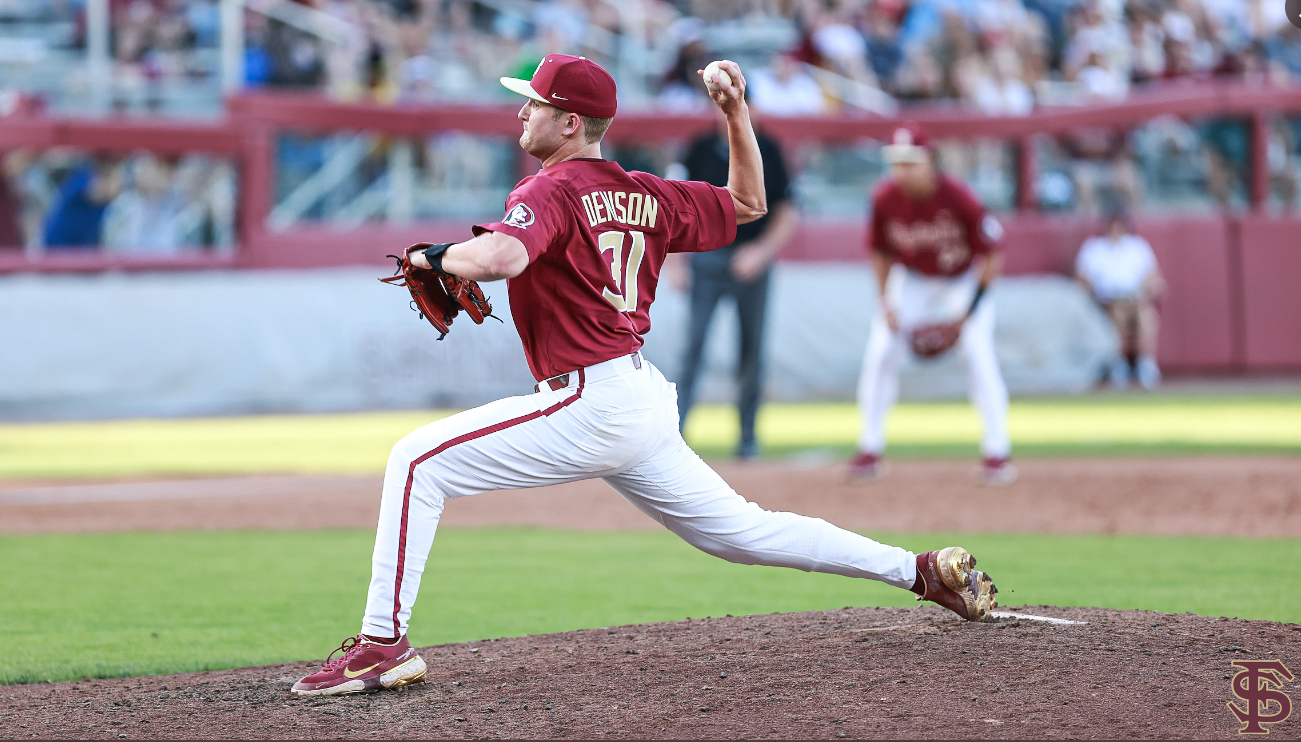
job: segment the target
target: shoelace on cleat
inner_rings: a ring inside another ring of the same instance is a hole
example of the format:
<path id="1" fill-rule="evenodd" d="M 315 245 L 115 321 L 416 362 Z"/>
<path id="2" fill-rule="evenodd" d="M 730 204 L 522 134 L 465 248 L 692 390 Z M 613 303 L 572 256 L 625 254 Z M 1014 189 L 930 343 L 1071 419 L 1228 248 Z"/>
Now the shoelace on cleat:
<path id="1" fill-rule="evenodd" d="M 339 648 L 333 650 L 327 659 L 325 666 L 321 669 L 324 671 L 333 671 L 345 666 L 354 656 L 362 651 L 363 645 L 356 637 L 349 637 L 342 642 Z M 333 659 L 335 654 L 339 652 L 344 652 L 338 659 Z"/>

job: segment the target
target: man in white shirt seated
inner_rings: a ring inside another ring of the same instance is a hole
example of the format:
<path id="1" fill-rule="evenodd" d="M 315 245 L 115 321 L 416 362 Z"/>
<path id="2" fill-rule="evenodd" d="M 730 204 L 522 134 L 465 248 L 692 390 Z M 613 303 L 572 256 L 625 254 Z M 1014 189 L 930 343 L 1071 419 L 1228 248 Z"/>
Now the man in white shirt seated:
<path id="1" fill-rule="evenodd" d="M 1151 246 L 1144 238 L 1132 233 L 1128 213 L 1118 208 L 1106 217 L 1103 234 L 1085 239 L 1076 260 L 1076 277 L 1107 312 L 1114 323 L 1121 341 L 1121 352 L 1109 368 L 1109 380 L 1118 387 L 1128 385 L 1131 376 L 1130 359 L 1134 359 L 1134 373 L 1143 388 L 1152 389 L 1162 378 L 1155 357 L 1159 320 L 1158 303 L 1164 291 L 1164 284 Z"/>
<path id="2" fill-rule="evenodd" d="M 750 103 L 760 112 L 775 116 L 818 115 L 826 110 L 826 98 L 820 86 L 799 67 L 799 63 L 783 52 L 772 56 L 769 68 L 756 69 L 750 76 Z"/>

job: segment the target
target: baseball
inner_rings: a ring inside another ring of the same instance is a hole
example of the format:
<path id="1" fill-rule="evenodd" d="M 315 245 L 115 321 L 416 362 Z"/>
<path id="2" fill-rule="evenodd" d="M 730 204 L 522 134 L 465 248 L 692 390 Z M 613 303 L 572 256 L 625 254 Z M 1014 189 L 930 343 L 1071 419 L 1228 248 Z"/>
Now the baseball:
<path id="1" fill-rule="evenodd" d="M 706 66 L 703 73 L 705 84 L 710 91 L 719 90 L 719 86 L 712 81 L 713 76 L 717 75 L 720 83 L 727 85 L 731 85 L 731 77 L 726 71 L 722 70 L 718 61 L 713 61 Z"/>

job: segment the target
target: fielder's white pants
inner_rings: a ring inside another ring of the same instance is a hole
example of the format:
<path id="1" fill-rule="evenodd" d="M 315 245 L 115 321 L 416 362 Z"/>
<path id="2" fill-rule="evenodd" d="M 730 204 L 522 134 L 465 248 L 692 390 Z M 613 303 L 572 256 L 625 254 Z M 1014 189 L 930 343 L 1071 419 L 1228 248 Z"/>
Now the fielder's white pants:
<path id="1" fill-rule="evenodd" d="M 566 388 L 503 399 L 426 425 L 397 442 L 387 464 L 363 633 L 386 638 L 405 633 L 440 517 L 448 500 L 494 490 L 528 488 L 601 477 L 634 506 L 697 548 L 735 563 L 778 566 L 878 580 L 906 589 L 915 582 L 915 555 L 900 548 L 884 545 L 817 519 L 784 512 L 769 512 L 741 497 L 688 447 L 679 434 L 675 388 L 653 365 L 625 356 L 572 373 Z"/>
<path id="2" fill-rule="evenodd" d="M 899 327 L 897 332 L 890 332 L 883 313 L 878 311 L 873 320 L 858 387 L 858 402 L 862 422 L 858 451 L 880 455 L 885 449 L 885 424 L 887 415 L 898 398 L 900 365 L 911 350 L 908 338 L 914 328 L 928 324 L 951 321 L 963 315 L 970 306 L 979 281 L 975 270 L 954 278 L 930 277 L 896 264 L 887 279 L 886 301 L 895 312 Z M 1007 429 L 1008 392 L 1000 371 L 994 349 L 994 297 L 985 294 L 972 317 L 965 324 L 956 348 L 968 367 L 969 397 L 983 421 L 982 456 L 1000 458 L 1010 455 L 1011 445 Z"/>

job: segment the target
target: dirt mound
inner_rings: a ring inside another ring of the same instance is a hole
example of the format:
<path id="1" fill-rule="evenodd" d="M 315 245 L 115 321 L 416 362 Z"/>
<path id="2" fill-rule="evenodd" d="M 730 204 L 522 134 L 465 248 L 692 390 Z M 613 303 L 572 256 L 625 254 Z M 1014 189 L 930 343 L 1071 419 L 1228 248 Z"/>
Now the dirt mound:
<path id="1" fill-rule="evenodd" d="M 969 625 L 930 605 L 909 609 L 848 608 L 834 611 L 697 620 L 438 646 L 421 650 L 430 666 L 429 681 L 397 692 L 333 699 L 296 699 L 287 689 L 313 662 L 206 673 L 3 688 L 0 737 L 146 738 L 249 737 L 260 738 L 729 738 L 733 737 L 854 738 L 1236 737 L 1239 725 L 1226 708 L 1234 659 L 1281 659 L 1301 676 L 1301 625 L 1095 609 L 1020 608 L 1012 611 L 1086 622 L 1070 626 L 1016 618 Z M 1301 712 L 1272 729 L 1282 739 L 1301 734 Z M 1301 682 L 1285 690 L 1300 702 Z"/>

